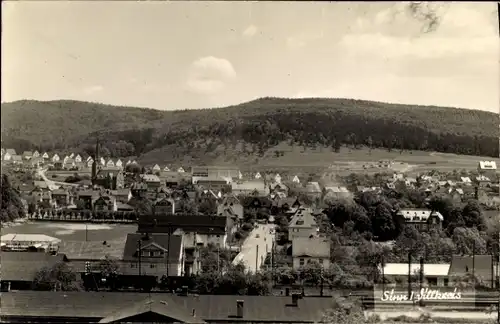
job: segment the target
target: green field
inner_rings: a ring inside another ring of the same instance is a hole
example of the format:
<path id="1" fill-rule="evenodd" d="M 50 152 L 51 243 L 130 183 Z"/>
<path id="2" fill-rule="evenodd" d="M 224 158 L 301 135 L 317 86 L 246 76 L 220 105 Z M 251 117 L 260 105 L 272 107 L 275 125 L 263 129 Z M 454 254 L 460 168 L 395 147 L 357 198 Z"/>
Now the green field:
<path id="1" fill-rule="evenodd" d="M 376 149 L 370 150 L 366 147 L 359 149 L 351 149 L 344 147 L 337 153 L 328 148 L 304 149 L 298 146 L 293 146 L 283 143 L 265 152 L 261 158 L 256 155 L 245 156 L 239 152 L 230 152 L 216 156 L 211 164 L 218 165 L 236 165 L 245 171 L 254 171 L 279 170 L 303 173 L 312 173 L 330 171 L 335 171 L 341 174 L 356 172 L 374 173 L 379 172 L 406 172 L 412 174 L 434 170 L 442 171 L 465 170 L 471 171 L 477 169 L 478 161 L 483 160 L 494 160 L 499 164 L 500 160 L 487 157 L 460 155 L 421 151 L 393 151 L 389 152 L 383 149 Z M 390 168 L 380 168 L 374 163 L 381 160 L 390 160 L 395 161 Z M 283 151 L 283 156 L 276 157 L 276 151 Z"/>

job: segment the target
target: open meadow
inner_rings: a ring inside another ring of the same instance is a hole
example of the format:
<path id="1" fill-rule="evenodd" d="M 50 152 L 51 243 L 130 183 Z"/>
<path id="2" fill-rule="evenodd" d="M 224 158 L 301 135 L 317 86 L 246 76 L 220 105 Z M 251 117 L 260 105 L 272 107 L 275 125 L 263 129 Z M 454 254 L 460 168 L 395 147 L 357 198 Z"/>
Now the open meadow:
<path id="1" fill-rule="evenodd" d="M 227 158 L 236 152 L 221 154 L 211 164 L 218 165 L 237 165 L 243 170 L 248 172 L 277 171 L 303 174 L 311 173 L 335 172 L 341 175 L 352 173 L 402 172 L 415 175 L 433 170 L 449 172 L 455 170 L 463 170 L 472 171 L 477 169 L 478 160 L 493 160 L 500 164 L 500 159 L 496 158 L 421 151 L 405 151 L 401 152 L 394 150 L 390 152 L 385 149 L 369 149 L 365 147 L 358 149 L 350 149 L 343 146 L 339 152 L 333 152 L 330 147 L 304 148 L 300 146 L 291 146 L 286 143 L 282 143 L 267 151 L 261 158 L 254 155 L 248 156 L 238 153 L 236 158 Z M 393 161 L 388 167 L 377 163 L 380 161 Z"/>

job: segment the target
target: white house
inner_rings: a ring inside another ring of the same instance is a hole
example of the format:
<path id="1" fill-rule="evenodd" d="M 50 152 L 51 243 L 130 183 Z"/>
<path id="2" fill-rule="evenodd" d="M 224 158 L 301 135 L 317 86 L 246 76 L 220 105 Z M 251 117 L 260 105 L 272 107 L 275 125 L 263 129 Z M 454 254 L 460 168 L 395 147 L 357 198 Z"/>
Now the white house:
<path id="1" fill-rule="evenodd" d="M 80 163 L 82 162 L 82 158 L 78 153 L 74 159 L 76 163 Z"/>
<path id="2" fill-rule="evenodd" d="M 129 159 L 126 163 L 126 165 L 128 165 L 132 163 Z"/>
<path id="3" fill-rule="evenodd" d="M 74 153 L 71 153 L 69 156 L 69 158 L 73 159 L 74 157 Z"/>
<path id="4" fill-rule="evenodd" d="M 12 155 L 8 152 L 7 152 L 2 156 L 4 157 L 2 157 L 4 161 L 10 161 L 12 159 Z"/>
<path id="5" fill-rule="evenodd" d="M 106 162 L 106 167 L 114 167 L 115 165 L 115 164 L 112 159 L 109 159 L 107 163 Z"/>
<path id="6" fill-rule="evenodd" d="M 292 240 L 292 250 L 293 268 L 297 270 L 305 266 L 310 263 L 317 263 L 325 269 L 328 269 L 330 266 L 330 253 L 331 245 L 330 240 L 326 238 L 313 236 L 307 237 L 297 237 Z"/>
<path id="7" fill-rule="evenodd" d="M 295 183 L 299 184 L 300 182 L 300 180 L 296 174 L 292 180 L 293 183 Z"/>
<path id="8" fill-rule="evenodd" d="M 167 167 L 169 166 L 165 166 L 163 170 L 163 171 L 168 172 L 171 170 Z"/>
<path id="9" fill-rule="evenodd" d="M 100 164 L 103 166 L 107 165 L 106 164 L 106 162 L 104 158 L 102 156 L 100 159 Z"/>
<path id="10" fill-rule="evenodd" d="M 47 159 L 49 158 L 49 154 L 46 152 L 44 152 L 42 156 L 42 158 Z"/>
<path id="11" fill-rule="evenodd" d="M 157 164 L 155 164 L 152 169 L 152 170 L 156 172 L 156 171 L 160 171 L 161 169 L 159 165 Z"/>
<path id="12" fill-rule="evenodd" d="M 119 159 L 118 159 L 115 164 L 116 167 L 122 167 L 123 166 L 123 162 Z"/>
<path id="13" fill-rule="evenodd" d="M 136 160 L 134 160 L 130 163 L 133 164 L 137 164 Z"/>
<path id="14" fill-rule="evenodd" d="M 60 160 L 60 158 L 58 154 L 54 154 L 52 157 L 52 162 L 59 162 Z"/>
<path id="15" fill-rule="evenodd" d="M 408 263 L 386 263 L 382 270 L 381 266 L 379 265 L 380 271 L 389 282 L 398 281 L 403 283 L 403 285 L 408 282 L 408 270 L 411 276 L 419 276 L 420 270 L 420 264 L 416 262 L 411 264 L 410 265 L 410 270 Z M 425 284 L 429 286 L 447 286 L 452 283 L 449 280 L 450 263 L 446 264 L 423 264 L 423 276 L 426 283 Z"/>
<path id="16" fill-rule="evenodd" d="M 254 177 L 256 179 L 261 179 L 262 177 L 260 173 L 258 172 L 257 172 Z"/>
<path id="17" fill-rule="evenodd" d="M 480 174 L 493 179 L 497 171 L 497 166 L 495 161 L 480 161 L 478 164 L 478 171 Z"/>
<path id="18" fill-rule="evenodd" d="M 242 180 L 241 179 L 243 178 L 243 173 L 242 175 L 241 171 L 238 171 L 238 179 Z"/>
<path id="19" fill-rule="evenodd" d="M 179 167 L 177 171 L 177 172 L 182 173 L 186 172 L 185 171 L 182 167 Z"/>
<path id="20" fill-rule="evenodd" d="M 276 174 L 274 178 L 275 182 L 277 183 L 281 183 L 281 176 L 278 174 Z"/>
<path id="21" fill-rule="evenodd" d="M 94 161 L 92 158 L 90 159 L 86 162 L 88 168 L 91 168 Z"/>
<path id="22" fill-rule="evenodd" d="M 87 162 L 92 159 L 91 155 L 90 157 L 89 155 L 86 160 Z"/>
<path id="23" fill-rule="evenodd" d="M 36 149 L 33 153 L 33 157 L 36 158 L 37 158 L 41 155 L 40 154 Z"/>
<path id="24" fill-rule="evenodd" d="M 69 159 L 72 159 L 68 156 L 65 156 L 63 160 L 63 164 L 66 164 Z"/>

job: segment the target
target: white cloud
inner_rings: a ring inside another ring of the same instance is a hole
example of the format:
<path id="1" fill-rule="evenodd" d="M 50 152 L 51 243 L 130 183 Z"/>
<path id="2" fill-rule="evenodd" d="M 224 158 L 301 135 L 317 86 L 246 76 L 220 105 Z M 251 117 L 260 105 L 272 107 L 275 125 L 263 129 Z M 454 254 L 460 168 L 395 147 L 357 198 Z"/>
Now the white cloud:
<path id="1" fill-rule="evenodd" d="M 103 86 L 97 85 L 93 85 L 95 86 L 90 86 L 83 89 L 84 94 L 89 95 L 97 93 L 103 91 Z"/>
<path id="2" fill-rule="evenodd" d="M 237 76 L 236 72 L 231 62 L 226 59 L 209 56 L 198 59 L 191 64 L 188 71 L 188 78 L 186 84 L 189 90 L 197 93 L 209 95 L 219 92 L 225 88 L 227 84 Z"/>
<path id="3" fill-rule="evenodd" d="M 435 31 L 427 33 L 422 33 L 422 28 L 426 24 L 417 18 L 413 19 L 407 9 L 400 4 L 380 11 L 374 15 L 357 20 L 352 29 L 350 34 L 345 35 L 339 43 L 350 55 L 361 56 L 377 56 L 389 59 L 411 56 L 419 58 L 434 58 L 454 56 L 498 56 L 499 52 L 498 32 L 496 30 L 491 18 L 491 6 L 482 5 L 478 7 L 456 3 L 448 4 L 440 4 L 437 8 L 437 14 L 440 20 Z"/>
<path id="4" fill-rule="evenodd" d="M 243 32 L 243 36 L 248 37 L 252 37 L 256 34 L 258 30 L 256 26 L 254 25 L 249 25 Z"/>

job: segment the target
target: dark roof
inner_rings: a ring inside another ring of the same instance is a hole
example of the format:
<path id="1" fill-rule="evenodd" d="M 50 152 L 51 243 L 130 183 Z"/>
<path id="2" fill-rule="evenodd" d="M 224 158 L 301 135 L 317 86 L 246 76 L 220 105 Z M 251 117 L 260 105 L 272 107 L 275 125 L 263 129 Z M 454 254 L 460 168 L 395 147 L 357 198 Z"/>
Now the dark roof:
<path id="1" fill-rule="evenodd" d="M 296 201 L 300 206 L 300 202 L 298 202 L 298 198 L 296 197 L 287 197 L 285 198 L 280 198 L 273 201 L 273 206 L 276 207 L 280 208 L 284 206 L 286 204 L 290 207 L 292 207 Z"/>
<path id="2" fill-rule="evenodd" d="M 218 235 L 225 234 L 227 217 L 219 216 L 193 215 L 178 215 L 180 214 L 170 215 L 160 215 L 155 219 L 150 216 L 142 216 L 138 223 L 138 232 L 145 233 L 168 233 L 169 230 L 175 231 L 177 228 L 187 232 L 196 232 L 203 235 L 204 233 Z"/>
<path id="3" fill-rule="evenodd" d="M 47 266 L 49 267 L 59 262 L 67 260 L 65 255 L 63 254 L 52 255 L 44 252 L 4 252 L 2 251 L 0 256 L 1 258 L 1 281 L 32 281 L 37 271 Z"/>
<path id="4" fill-rule="evenodd" d="M 195 311 L 196 317 L 207 321 L 242 322 L 264 322 L 312 323 L 320 321 L 325 311 L 332 307 L 332 302 L 331 298 L 313 297 L 305 297 L 298 300 L 298 307 L 290 307 L 292 297 L 276 296 L 242 296 L 220 295 L 180 296 L 162 293 L 158 293 L 151 296 L 154 301 L 166 301 L 183 307 L 186 311 L 182 313 Z M 60 292 L 38 291 L 17 291 L 19 292 L 2 293 L 2 316 L 74 317 L 102 319 L 110 315 L 119 307 L 144 302 L 149 298 L 144 294 L 138 293 L 92 292 Z M 242 300 L 244 304 L 243 318 L 236 318 L 236 300 Z M 182 312 L 178 309 L 177 313 L 169 312 L 169 316 L 176 316 Z"/>
<path id="5" fill-rule="evenodd" d="M 182 246 L 182 236 L 154 233 L 156 234 L 150 234 L 146 237 L 139 233 L 128 233 L 123 255 L 123 261 L 138 261 L 138 254 L 137 254 L 139 247 L 138 241 L 141 240 L 141 247 L 144 248 L 153 244 L 157 245 L 165 250 L 170 249 L 168 255 L 169 261 L 174 262 L 178 261 L 182 252 L 181 250 Z M 145 262 L 164 262 L 165 258 L 152 258 L 142 257 L 141 260 Z M 169 236 L 170 238 L 170 245 L 169 242 Z"/>
<path id="6" fill-rule="evenodd" d="M 131 305 L 127 305 L 99 321 L 99 323 L 112 323 L 146 313 L 154 313 L 174 320 L 181 323 L 205 323 L 202 319 L 192 316 L 192 313 L 189 313 L 187 309 L 176 303 L 169 295 L 168 297 L 160 300 L 155 300 L 151 298 L 144 298 L 144 300 L 134 303 Z"/>
<path id="7" fill-rule="evenodd" d="M 474 267 L 474 274 L 483 280 L 492 280 L 493 263 L 493 259 L 491 255 L 474 255 L 474 261 L 472 256 L 465 256 L 453 255 L 452 258 L 449 271 L 449 276 L 464 276 L 467 272 L 472 273 Z"/>
<path id="8" fill-rule="evenodd" d="M 106 241 L 106 245 L 101 241 L 67 241 L 63 240 L 59 245 L 59 252 L 65 254 L 70 261 L 77 260 L 98 260 L 102 259 L 107 255 L 114 258 L 120 258 L 122 257 L 125 244 L 125 239 L 120 240 Z"/>

